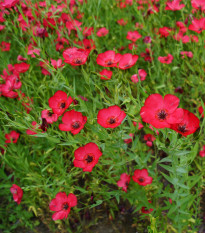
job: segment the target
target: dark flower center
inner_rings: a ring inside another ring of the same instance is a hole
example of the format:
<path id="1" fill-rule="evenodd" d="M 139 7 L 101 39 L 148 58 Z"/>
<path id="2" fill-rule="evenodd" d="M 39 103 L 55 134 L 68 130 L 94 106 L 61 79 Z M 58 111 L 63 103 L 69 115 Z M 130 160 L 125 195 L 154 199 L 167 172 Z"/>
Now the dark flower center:
<path id="1" fill-rule="evenodd" d="M 64 101 L 63 103 L 61 103 L 60 107 L 63 108 L 65 108 L 66 105 Z"/>
<path id="2" fill-rule="evenodd" d="M 81 123 L 79 122 L 75 122 L 73 123 L 72 124 L 72 128 L 77 129 L 80 127 Z"/>
<path id="3" fill-rule="evenodd" d="M 185 125 L 180 125 L 178 126 L 178 130 L 183 133 L 187 132 L 189 130 L 186 129 L 186 125 L 184 124 Z"/>
<path id="4" fill-rule="evenodd" d="M 114 63 L 110 60 L 105 63 L 108 65 L 112 65 Z"/>
<path id="5" fill-rule="evenodd" d="M 93 159 L 93 155 L 90 155 L 88 154 L 86 159 L 84 159 L 88 162 L 86 163 L 91 163 L 92 162 L 94 158 Z"/>
<path id="6" fill-rule="evenodd" d="M 124 183 L 126 184 L 124 185 L 128 186 L 129 185 L 128 181 Z"/>
<path id="7" fill-rule="evenodd" d="M 140 183 L 144 182 L 144 178 L 143 177 L 139 177 L 138 180 Z"/>
<path id="8" fill-rule="evenodd" d="M 78 58 L 73 62 L 76 64 L 81 64 L 82 62 L 83 61 L 79 58 Z"/>
<path id="9" fill-rule="evenodd" d="M 198 31 L 202 31 L 202 28 L 199 28 Z"/>
<path id="10" fill-rule="evenodd" d="M 108 122 L 111 124 L 114 124 L 116 121 L 116 119 L 114 118 L 110 118 Z"/>
<path id="11" fill-rule="evenodd" d="M 124 68 L 128 68 L 131 64 L 128 63 L 128 64 L 124 66 Z"/>
<path id="12" fill-rule="evenodd" d="M 166 119 L 168 114 L 167 113 L 165 110 L 160 110 L 157 114 L 158 119 L 161 120 L 165 120 Z"/>
<path id="13" fill-rule="evenodd" d="M 50 117 L 52 116 L 52 112 L 49 111 L 48 114 L 49 118 Z"/>
<path id="14" fill-rule="evenodd" d="M 63 209 L 66 210 L 69 208 L 69 207 L 68 203 L 63 203 Z"/>

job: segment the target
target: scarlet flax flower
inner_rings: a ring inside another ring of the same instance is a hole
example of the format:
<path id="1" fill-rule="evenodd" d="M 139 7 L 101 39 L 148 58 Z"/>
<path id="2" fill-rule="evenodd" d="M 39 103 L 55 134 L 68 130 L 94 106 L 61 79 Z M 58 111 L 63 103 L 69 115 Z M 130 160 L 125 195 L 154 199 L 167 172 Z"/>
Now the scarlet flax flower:
<path id="1" fill-rule="evenodd" d="M 109 30 L 105 28 L 101 28 L 96 32 L 98 33 L 96 33 L 98 37 L 102 37 L 106 36 L 109 32 Z"/>
<path id="2" fill-rule="evenodd" d="M 147 134 L 145 135 L 144 136 L 144 140 L 146 141 L 146 145 L 150 147 L 153 145 L 153 141 L 157 139 L 151 134 Z"/>
<path id="3" fill-rule="evenodd" d="M 74 66 L 79 66 L 85 64 L 85 63 L 87 60 L 89 54 L 89 50 L 80 49 L 75 47 L 71 48 L 69 48 L 64 51 L 63 54 L 64 60 L 65 58 L 64 62 L 70 64 Z"/>
<path id="4" fill-rule="evenodd" d="M 124 140 L 125 143 L 128 144 L 132 142 L 134 135 L 135 134 L 131 133 L 129 134 L 129 138 L 125 139 Z"/>
<path id="5" fill-rule="evenodd" d="M 78 148 L 74 153 L 75 158 L 73 162 L 75 167 L 77 167 L 82 168 L 84 172 L 91 172 L 94 166 L 97 164 L 100 157 L 101 155 L 102 157 L 102 153 L 98 147 L 95 143 L 90 142 L 90 143 L 87 144 L 83 146 Z"/>
<path id="6" fill-rule="evenodd" d="M 142 207 L 141 210 L 142 213 L 147 214 L 151 213 L 154 209 L 150 208 L 150 209 L 145 208 L 147 207 Z M 153 202 L 149 201 L 147 202 L 151 203 Z"/>
<path id="7" fill-rule="evenodd" d="M 203 0 L 191 0 L 192 7 L 198 10 L 205 11 L 205 1 Z"/>
<path id="8" fill-rule="evenodd" d="M 179 98 L 173 95 L 169 94 L 165 95 L 164 100 L 163 97 L 159 94 L 152 94 L 147 98 L 143 107 L 141 108 L 140 113 L 141 116 L 143 121 L 149 123 L 156 128 L 170 128 L 171 124 L 178 123 L 182 121 L 184 114 L 184 113 L 183 109 L 179 108 L 177 108 L 180 102 Z"/>
<path id="9" fill-rule="evenodd" d="M 199 153 L 199 156 L 204 157 L 205 157 L 205 144 L 202 149 Z"/>
<path id="10" fill-rule="evenodd" d="M 141 81 L 144 81 L 146 78 L 147 74 L 145 70 L 141 69 L 139 69 L 138 72 L 138 74 L 135 74 L 131 76 L 131 81 L 134 83 L 138 83 L 139 82 L 138 75 L 139 75 Z"/>
<path id="11" fill-rule="evenodd" d="M 120 180 L 117 181 L 117 185 L 118 187 L 122 187 L 122 190 L 125 192 L 127 192 L 127 189 L 130 182 L 130 175 L 126 174 L 127 173 L 122 173 L 120 176 Z"/>
<path id="12" fill-rule="evenodd" d="M 127 39 L 133 41 L 131 42 L 136 42 L 138 39 L 142 37 L 139 33 L 138 31 L 129 31 L 127 34 L 127 38 L 126 36 Z"/>
<path id="13" fill-rule="evenodd" d="M 104 109 L 102 109 L 98 112 L 97 119 L 97 123 L 101 125 L 102 127 L 107 128 L 115 128 L 120 125 L 123 120 L 126 116 L 125 112 L 119 107 L 115 105 Z"/>
<path id="14" fill-rule="evenodd" d="M 4 142 L 7 143 L 17 143 L 18 139 L 20 135 L 20 134 L 15 131 L 11 131 L 9 134 L 5 134 L 6 141 Z"/>
<path id="15" fill-rule="evenodd" d="M 53 111 L 53 113 L 58 114 L 58 116 L 62 115 L 67 108 L 69 107 L 73 100 L 70 96 L 68 97 L 66 93 L 60 90 L 58 91 L 53 95 L 55 96 L 50 97 L 48 101 L 49 102 L 49 106 Z"/>
<path id="16" fill-rule="evenodd" d="M 159 56 L 158 59 L 161 63 L 165 63 L 168 64 L 172 63 L 173 57 L 171 54 L 166 55 L 168 56 L 163 57 Z"/>
<path id="17" fill-rule="evenodd" d="M 62 118 L 63 124 L 61 124 L 59 125 L 59 129 L 62 131 L 70 131 L 73 135 L 77 134 L 83 129 L 85 124 L 87 121 L 87 117 L 82 115 L 82 113 L 80 112 L 74 111 L 76 110 L 73 110 L 66 112 Z"/>
<path id="18" fill-rule="evenodd" d="M 184 113 L 184 115 L 183 120 L 178 123 L 173 124 L 171 125 L 171 129 L 172 129 L 186 137 L 188 135 L 192 134 L 199 128 L 199 124 L 200 122 L 198 118 L 192 113 L 187 110 L 183 109 Z"/>
<path id="19" fill-rule="evenodd" d="M 56 211 L 55 212 L 52 216 L 52 218 L 54 221 L 65 218 L 65 219 L 67 218 L 69 213 L 70 213 L 71 207 L 73 207 L 77 205 L 77 197 L 73 194 L 71 193 L 67 196 L 65 192 L 60 192 L 58 193 L 57 193 L 54 199 L 52 199 L 49 205 L 49 209 L 52 211 Z"/>
<path id="20" fill-rule="evenodd" d="M 122 56 L 119 61 L 119 64 L 116 66 L 120 69 L 124 69 L 123 70 L 133 67 L 131 66 L 134 66 L 137 61 L 139 56 L 137 55 L 133 55 L 128 53 L 123 55 Z"/>
<path id="21" fill-rule="evenodd" d="M 30 65 L 26 63 L 22 62 L 24 63 L 16 64 L 15 63 L 14 67 L 16 71 L 16 72 L 20 73 L 24 73 L 25 72 L 29 69 Z"/>
<path id="22" fill-rule="evenodd" d="M 201 105 L 198 109 L 199 112 L 202 118 L 204 118 L 204 111 L 202 106 Z M 204 104 L 205 106 L 205 103 Z"/>
<path id="23" fill-rule="evenodd" d="M 200 19 L 195 19 L 191 22 L 193 23 L 189 25 L 188 29 L 194 31 L 199 34 L 200 33 L 204 30 L 205 30 L 205 17 Z"/>
<path id="24" fill-rule="evenodd" d="M 58 119 L 58 115 L 54 113 L 50 112 L 52 111 L 47 110 L 43 110 L 41 113 L 41 117 L 42 119 L 46 119 L 46 120 L 48 124 L 52 124 L 52 123 L 57 121 Z"/>
<path id="25" fill-rule="evenodd" d="M 17 201 L 18 206 L 20 204 L 23 196 L 23 190 L 17 185 L 15 184 L 14 183 L 10 189 L 11 193 L 13 194 L 13 198 L 16 203 Z"/>
<path id="26" fill-rule="evenodd" d="M 7 42 L 3 41 L 2 41 L 0 45 L 1 52 L 2 51 L 9 51 L 10 49 L 11 44 Z"/>
<path id="27" fill-rule="evenodd" d="M 112 71 L 106 70 L 108 69 L 104 69 L 100 72 L 98 73 L 103 76 L 99 77 L 103 80 L 107 80 L 111 79 L 112 75 Z"/>
<path id="28" fill-rule="evenodd" d="M 133 181 L 139 184 L 140 185 L 145 186 L 152 183 L 153 178 L 148 175 L 148 173 L 147 169 L 141 169 L 143 170 L 137 169 L 134 171 L 134 175 L 132 177 Z"/>
<path id="29" fill-rule="evenodd" d="M 184 4 L 180 4 L 180 1 L 182 0 L 174 0 L 172 1 L 168 0 L 168 2 L 166 4 L 165 10 L 175 11 L 180 10 L 186 6 Z"/>
<path id="30" fill-rule="evenodd" d="M 105 67 L 116 67 L 117 64 L 122 56 L 122 55 L 118 53 L 116 55 L 115 51 L 110 50 L 108 51 L 107 51 L 103 53 L 99 54 L 96 60 L 97 64 Z"/>

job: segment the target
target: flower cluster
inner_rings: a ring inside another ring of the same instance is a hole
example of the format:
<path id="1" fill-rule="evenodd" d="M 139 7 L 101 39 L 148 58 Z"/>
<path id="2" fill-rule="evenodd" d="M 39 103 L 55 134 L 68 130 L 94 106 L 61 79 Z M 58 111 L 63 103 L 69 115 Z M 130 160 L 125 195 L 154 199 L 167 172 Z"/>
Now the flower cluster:
<path id="1" fill-rule="evenodd" d="M 144 105 L 141 109 L 140 114 L 142 118 L 143 121 L 150 124 L 156 128 L 168 128 L 172 129 L 186 137 L 188 135 L 194 133 L 199 127 L 200 120 L 192 113 L 187 110 L 178 107 L 180 101 L 178 97 L 174 96 L 175 95 L 167 94 L 164 98 L 159 94 L 151 94 L 146 100 Z"/>

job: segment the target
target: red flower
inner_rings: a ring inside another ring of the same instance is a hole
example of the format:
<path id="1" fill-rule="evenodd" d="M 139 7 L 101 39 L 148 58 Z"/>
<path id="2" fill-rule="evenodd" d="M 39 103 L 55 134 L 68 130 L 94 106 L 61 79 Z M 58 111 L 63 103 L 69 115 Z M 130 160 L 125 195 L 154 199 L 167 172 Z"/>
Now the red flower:
<path id="1" fill-rule="evenodd" d="M 108 51 L 107 51 L 103 53 L 99 54 L 96 60 L 97 64 L 105 67 L 115 67 L 119 61 L 122 56 L 122 55 L 118 53 L 116 55 L 114 51 L 110 50 Z"/>
<path id="2" fill-rule="evenodd" d="M 183 22 L 179 21 L 177 21 L 176 24 L 177 28 L 178 26 L 180 30 L 179 32 L 181 33 L 185 33 L 187 30 L 187 28 Z"/>
<path id="3" fill-rule="evenodd" d="M 205 146 L 204 144 L 203 148 L 199 153 L 199 154 L 201 157 L 205 157 Z"/>
<path id="4" fill-rule="evenodd" d="M 150 208 L 150 209 L 145 208 L 147 207 L 142 207 L 141 210 L 142 213 L 147 214 L 151 213 L 154 209 Z M 147 202 L 151 203 L 153 202 L 149 201 Z"/>
<path id="5" fill-rule="evenodd" d="M 143 40 L 144 43 L 148 44 L 152 42 L 152 38 L 149 36 L 145 36 Z"/>
<path id="6" fill-rule="evenodd" d="M 138 74 L 135 74 L 131 76 L 131 79 L 133 83 L 138 83 L 139 82 L 138 75 L 139 75 L 141 81 L 144 81 L 146 78 L 147 74 L 145 70 L 141 69 L 139 69 L 138 72 Z"/>
<path id="7" fill-rule="evenodd" d="M 190 51 L 183 51 L 179 53 L 181 54 L 183 59 L 186 57 L 184 56 L 191 58 L 193 57 L 193 53 Z"/>
<path id="8" fill-rule="evenodd" d="M 87 117 L 82 115 L 82 113 L 80 112 L 74 111 L 76 110 L 73 110 L 66 112 L 62 118 L 63 124 L 61 124 L 59 125 L 59 129 L 62 131 L 70 131 L 73 135 L 77 134 L 83 129 L 85 124 L 87 121 Z"/>
<path id="9" fill-rule="evenodd" d="M 204 118 L 204 111 L 202 106 L 201 105 L 198 109 L 199 112 L 202 118 Z M 204 102 L 204 104 L 205 104 L 205 103 Z"/>
<path id="10" fill-rule="evenodd" d="M 102 37 L 106 36 L 109 32 L 109 30 L 105 28 L 101 28 L 97 31 L 97 35 L 98 37 Z"/>
<path id="11" fill-rule="evenodd" d="M 4 25 L 0 25 L 0 31 L 1 31 L 7 26 Z"/>
<path id="12" fill-rule="evenodd" d="M 192 113 L 187 110 L 183 109 L 184 113 L 184 116 L 182 121 L 179 122 L 181 123 L 176 123 L 171 125 L 171 129 L 172 129 L 186 137 L 186 136 L 191 134 L 195 132 L 199 127 L 199 123 L 200 123 L 199 119 Z"/>
<path id="13" fill-rule="evenodd" d="M 130 138 L 126 139 L 124 139 L 124 142 L 127 144 L 131 143 L 133 139 L 134 135 L 135 134 L 131 133 L 129 135 Z"/>
<path id="14" fill-rule="evenodd" d="M 142 129 L 144 126 L 139 122 L 133 122 L 135 121 L 132 122 L 135 127 L 138 126 L 138 130 Z"/>
<path id="15" fill-rule="evenodd" d="M 121 59 L 119 60 L 119 64 L 116 66 L 120 69 L 124 69 L 123 70 L 133 67 L 131 66 L 134 66 L 138 59 L 138 55 L 133 55 L 129 53 L 122 55 Z"/>
<path id="16" fill-rule="evenodd" d="M 44 119 L 42 118 L 46 119 L 46 120 L 48 124 L 52 124 L 52 123 L 57 121 L 58 119 L 58 115 L 49 111 L 50 110 L 43 110 L 41 113 L 41 118 Z"/>
<path id="17" fill-rule="evenodd" d="M 147 169 L 141 169 L 143 170 L 137 169 L 134 172 L 134 176 L 132 176 L 133 181 L 139 184 L 140 185 L 145 186 L 152 183 L 153 178 L 149 176 L 148 177 L 148 173 Z"/>
<path id="18" fill-rule="evenodd" d="M 18 206 L 20 204 L 23 196 L 23 191 L 20 187 L 15 184 L 14 183 L 10 189 L 11 193 L 13 194 L 13 198 L 16 203 L 17 201 Z"/>
<path id="19" fill-rule="evenodd" d="M 84 49 L 89 51 L 89 52 L 94 49 L 96 48 L 95 43 L 92 39 L 83 39 L 83 43 Z"/>
<path id="20" fill-rule="evenodd" d="M 189 25 L 188 29 L 194 31 L 198 33 L 201 33 L 204 29 L 205 31 L 205 18 L 200 18 L 202 19 L 195 19 L 193 20 L 191 25 Z"/>
<path id="21" fill-rule="evenodd" d="M 123 19 L 121 19 L 117 21 L 118 24 L 122 26 L 124 26 L 128 23 L 127 19 L 126 21 Z"/>
<path id="22" fill-rule="evenodd" d="M 179 98 L 173 95 L 169 94 L 165 95 L 164 100 L 160 94 L 152 94 L 146 99 L 145 104 L 141 109 L 140 114 L 142 118 L 143 121 L 149 123 L 156 128 L 169 128 L 172 124 L 181 122 L 183 118 L 184 113 L 183 109 L 179 108 L 177 108 L 179 104 Z"/>
<path id="23" fill-rule="evenodd" d="M 17 143 L 18 139 L 20 135 L 20 134 L 15 131 L 11 131 L 9 134 L 5 134 L 5 138 L 8 139 L 4 142 L 7 143 Z"/>
<path id="24" fill-rule="evenodd" d="M 58 59 L 58 60 L 51 59 L 51 65 L 56 69 L 63 67 L 65 64 L 62 64 L 62 59 Z"/>
<path id="25" fill-rule="evenodd" d="M 152 142 L 157 139 L 151 134 L 147 134 L 145 135 L 144 136 L 144 140 L 146 141 L 146 145 L 150 147 L 154 144 Z"/>
<path id="26" fill-rule="evenodd" d="M 205 11 L 205 1 L 203 0 L 191 0 L 192 7 L 198 10 Z"/>
<path id="27" fill-rule="evenodd" d="M 158 59 L 161 63 L 165 63 L 168 64 L 172 63 L 173 57 L 171 54 L 166 55 L 168 56 L 163 57 L 159 56 Z"/>
<path id="28" fill-rule="evenodd" d="M 118 187 L 122 187 L 122 190 L 125 192 L 127 192 L 127 190 L 130 180 L 130 175 L 126 174 L 127 173 L 123 173 L 120 175 L 120 179 L 121 180 L 117 181 L 117 185 Z"/>
<path id="29" fill-rule="evenodd" d="M 10 8 L 16 5 L 19 1 L 20 0 L 4 0 L 4 3 L 3 1 L 2 6 L 6 8 Z"/>
<path id="30" fill-rule="evenodd" d="M 97 119 L 97 123 L 101 125 L 102 127 L 107 128 L 115 128 L 120 125 L 123 120 L 126 116 L 125 112 L 119 107 L 115 105 L 116 106 L 111 106 L 107 108 L 103 109 L 102 109 L 98 112 Z"/>
<path id="31" fill-rule="evenodd" d="M 167 10 L 176 11 L 181 9 L 185 7 L 185 5 L 183 4 L 180 5 L 180 1 L 182 0 L 174 0 L 172 1 L 168 1 L 166 4 L 165 10 Z"/>
<path id="32" fill-rule="evenodd" d="M 133 42 L 128 44 L 128 49 L 131 50 L 135 49 L 139 46 L 137 45 Z M 125 47 L 121 47 L 123 48 Z M 124 50 L 125 49 L 123 49 L 123 50 Z M 120 51 L 120 50 L 119 49 L 119 51 Z"/>
<path id="33" fill-rule="evenodd" d="M 171 31 L 172 31 L 172 29 L 167 27 L 162 27 L 164 28 L 159 28 L 159 33 L 161 36 L 159 37 L 165 37 L 165 38 L 169 36 Z"/>
<path id="34" fill-rule="evenodd" d="M 6 83 L 1 85 L 1 94 L 6 97 L 11 98 L 16 98 L 18 97 L 18 93 L 13 91 L 15 83 L 14 84 L 14 80 L 13 78 L 9 80 L 8 78 L 6 81 Z M 19 82 L 19 85 L 21 85 L 21 82 Z"/>
<path id="35" fill-rule="evenodd" d="M 75 167 L 83 168 L 83 171 L 86 172 L 86 171 L 91 172 L 93 168 L 98 162 L 99 159 L 102 154 L 102 152 L 101 152 L 96 144 L 91 142 L 92 143 L 89 143 L 84 146 L 80 147 L 76 150 L 75 150 L 74 154 L 75 158 L 73 162 Z"/>
<path id="36" fill-rule="evenodd" d="M 153 53 L 150 49 L 146 48 L 145 52 L 146 51 L 145 53 L 141 53 L 140 56 L 145 58 L 144 59 L 144 60 L 150 62 L 154 59 L 153 58 L 152 59 Z M 151 55 L 152 53 L 152 56 Z"/>
<path id="37" fill-rule="evenodd" d="M 113 72 L 106 69 L 104 69 L 100 72 L 98 73 L 103 76 L 99 77 L 103 80 L 107 80 L 111 79 L 112 73 Z"/>
<path id="38" fill-rule="evenodd" d="M 30 65 L 31 64 L 23 63 L 25 62 L 19 64 L 15 64 L 14 66 L 15 70 L 19 73 L 23 73 L 27 71 L 29 69 Z"/>
<path id="39" fill-rule="evenodd" d="M 34 135 L 38 133 L 30 129 L 27 129 L 26 132 L 28 135 Z M 34 130 L 38 127 L 37 122 L 33 121 L 32 124 L 32 129 L 34 129 Z"/>
<path id="40" fill-rule="evenodd" d="M 173 38 L 178 41 L 182 41 L 182 43 L 188 43 L 190 41 L 190 37 L 187 35 L 184 36 L 182 32 L 179 32 L 176 36 L 175 34 Z"/>
<path id="41" fill-rule="evenodd" d="M 92 27 L 87 28 L 89 27 L 85 27 L 83 31 L 83 35 L 87 37 L 91 35 L 92 33 L 93 35 L 94 28 Z"/>
<path id="42" fill-rule="evenodd" d="M 63 56 L 65 60 L 64 62 L 70 64 L 74 66 L 84 65 L 87 60 L 89 53 L 89 51 L 87 50 L 81 49 L 74 47 L 73 48 L 69 48 L 67 49 L 63 52 Z"/>
<path id="43" fill-rule="evenodd" d="M 58 91 L 53 95 L 55 96 L 50 97 L 48 101 L 49 103 L 49 107 L 52 108 L 53 112 L 59 115 L 59 116 L 63 114 L 65 110 L 69 107 L 73 100 L 70 96 L 68 97 L 66 93 L 60 90 Z"/>
<path id="44" fill-rule="evenodd" d="M 10 50 L 10 46 L 11 44 L 4 41 L 2 41 L 0 45 L 1 52 L 2 51 L 9 51 Z"/>
<path id="45" fill-rule="evenodd" d="M 134 32 L 130 31 L 127 33 L 127 35 L 126 39 L 133 41 L 131 42 L 136 42 L 138 39 L 142 37 L 139 33 L 138 31 L 132 31 Z"/>
<path id="46" fill-rule="evenodd" d="M 61 192 L 57 193 L 54 199 L 52 199 L 49 205 L 49 209 L 52 211 L 56 211 L 52 216 L 53 221 L 65 218 L 65 220 L 68 216 L 68 215 L 70 212 L 71 207 L 73 207 L 77 205 L 77 197 L 73 194 L 71 193 L 67 196 L 65 192 Z"/>

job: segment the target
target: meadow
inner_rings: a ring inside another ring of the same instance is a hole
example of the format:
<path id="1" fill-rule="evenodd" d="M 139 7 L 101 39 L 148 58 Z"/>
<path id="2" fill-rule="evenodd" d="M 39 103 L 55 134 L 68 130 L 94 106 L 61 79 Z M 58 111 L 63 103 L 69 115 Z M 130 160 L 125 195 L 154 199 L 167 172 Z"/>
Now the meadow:
<path id="1" fill-rule="evenodd" d="M 166 1 L 150 0 L 0 0 L 0 182 L 0 231 L 5 233 L 20 232 L 102 233 L 106 232 L 143 233 L 205 233 L 205 227 L 205 89 L 205 0 L 170 0 Z"/>

